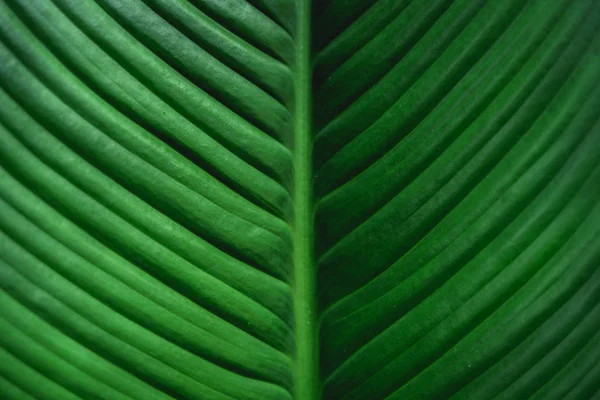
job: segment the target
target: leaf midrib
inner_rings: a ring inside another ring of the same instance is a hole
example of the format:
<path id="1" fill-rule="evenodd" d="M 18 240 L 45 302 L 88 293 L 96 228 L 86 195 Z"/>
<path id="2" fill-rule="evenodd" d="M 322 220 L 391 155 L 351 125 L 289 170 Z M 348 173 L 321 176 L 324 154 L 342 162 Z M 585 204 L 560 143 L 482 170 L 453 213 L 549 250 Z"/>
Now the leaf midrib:
<path id="1" fill-rule="evenodd" d="M 294 121 L 294 214 L 293 231 L 294 243 L 293 266 L 293 284 L 296 344 L 295 383 L 295 398 L 302 400 L 318 399 L 318 349 L 316 291 L 316 274 L 314 258 L 314 213 L 312 185 L 312 103 L 311 24 L 311 0 L 297 0 L 296 48 L 294 72 L 295 96 Z"/>

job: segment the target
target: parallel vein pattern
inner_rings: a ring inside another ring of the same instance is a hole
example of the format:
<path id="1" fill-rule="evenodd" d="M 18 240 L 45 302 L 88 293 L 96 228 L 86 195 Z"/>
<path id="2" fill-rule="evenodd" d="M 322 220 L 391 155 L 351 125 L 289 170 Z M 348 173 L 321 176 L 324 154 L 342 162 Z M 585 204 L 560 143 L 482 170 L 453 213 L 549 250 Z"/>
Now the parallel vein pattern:
<path id="1" fill-rule="evenodd" d="M 289 147 L 292 139 L 294 3 L 289 2 L 232 0 L 229 8 L 209 0 L 88 1 L 80 0 L 0 1 L 0 276 L 1 393 L 3 398 L 78 399 L 291 399 L 294 344 L 291 281 L 292 156 Z"/>
<path id="2" fill-rule="evenodd" d="M 229 400 L 594 399 L 600 399 L 600 31 L 600 3 L 596 0 L 39 0 L 0 0 L 0 398 L 14 400 L 157 400 L 180 399 Z"/>
<path id="3" fill-rule="evenodd" d="M 322 0 L 315 5 L 315 172 L 317 256 L 321 318 L 321 372 L 325 399 L 541 398 L 589 398 L 600 389 L 597 339 L 600 293 L 600 184 L 600 89 L 600 8 L 595 1 L 514 1 L 402 1 Z"/>

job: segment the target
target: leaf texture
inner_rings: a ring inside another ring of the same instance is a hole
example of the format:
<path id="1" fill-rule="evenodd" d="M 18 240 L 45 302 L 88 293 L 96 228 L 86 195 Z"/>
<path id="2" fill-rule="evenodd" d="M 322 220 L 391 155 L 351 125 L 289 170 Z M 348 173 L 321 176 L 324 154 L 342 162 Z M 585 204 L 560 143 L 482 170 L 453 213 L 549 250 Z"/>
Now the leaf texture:
<path id="1" fill-rule="evenodd" d="M 544 357 L 554 357 L 554 366 L 567 364 L 597 332 L 600 320 L 593 310 L 598 303 L 599 154 L 599 64 L 598 7 L 594 2 L 544 1 L 412 1 L 346 2 L 322 1 L 315 22 L 317 32 L 315 66 L 315 149 L 317 252 L 321 311 L 321 370 L 325 399 L 528 398 L 543 392 L 542 385 L 560 371 L 544 366 Z M 568 340 L 577 327 L 583 331 L 576 345 Z M 338 24 L 324 23 L 339 14 Z"/>
<path id="2" fill-rule="evenodd" d="M 2 333 L 4 365 L 16 368 L 2 372 L 9 384 L 37 398 L 200 398 L 291 399 L 291 355 L 293 350 L 291 272 L 290 192 L 291 152 L 283 143 L 290 140 L 292 87 L 289 51 L 293 43 L 286 22 L 294 8 L 275 6 L 272 18 L 241 0 L 245 18 L 235 15 L 242 11 L 210 2 L 136 1 L 21 1 L 1 3 L 1 48 L 2 90 L 0 149 L 2 153 L 1 259 L 3 316 Z"/>
<path id="3" fill-rule="evenodd" d="M 0 0 L 0 399 L 52 399 L 158 400 L 177 399 L 315 400 L 440 399 L 591 399 L 600 397 L 600 39 L 600 5 L 591 0 L 260 0 Z"/>

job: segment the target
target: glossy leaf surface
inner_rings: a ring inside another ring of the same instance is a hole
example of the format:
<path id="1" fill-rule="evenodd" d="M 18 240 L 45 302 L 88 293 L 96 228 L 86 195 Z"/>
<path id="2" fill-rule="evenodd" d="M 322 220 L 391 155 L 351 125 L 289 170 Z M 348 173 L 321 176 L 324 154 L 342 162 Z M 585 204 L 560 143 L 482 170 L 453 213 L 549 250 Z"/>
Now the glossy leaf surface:
<path id="1" fill-rule="evenodd" d="M 587 399 L 600 397 L 600 8 L 594 0 L 291 0 L 0 0 L 0 397 L 8 399 L 208 399 L 287 400 L 468 399 Z"/>

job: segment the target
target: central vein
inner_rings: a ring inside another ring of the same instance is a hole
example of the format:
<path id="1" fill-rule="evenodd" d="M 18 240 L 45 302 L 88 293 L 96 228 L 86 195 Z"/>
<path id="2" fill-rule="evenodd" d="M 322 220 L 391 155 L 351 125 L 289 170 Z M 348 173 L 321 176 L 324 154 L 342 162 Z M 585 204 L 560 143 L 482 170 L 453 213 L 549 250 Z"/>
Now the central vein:
<path id="1" fill-rule="evenodd" d="M 312 193 L 312 134 L 311 130 L 312 120 L 312 81 L 310 20 L 311 12 L 311 0 L 297 0 L 296 62 L 295 67 L 295 85 L 294 168 L 294 206 L 295 210 L 294 227 L 294 304 L 296 339 L 295 392 L 297 400 L 317 400 L 319 396 L 318 365 L 318 347 L 316 294 L 316 271 L 314 262 L 313 243 L 314 238 L 313 227 L 314 211 Z"/>

